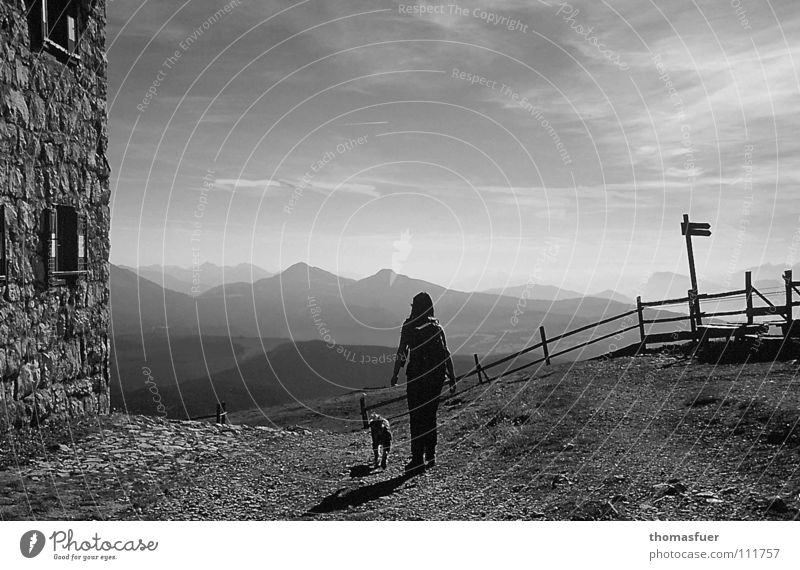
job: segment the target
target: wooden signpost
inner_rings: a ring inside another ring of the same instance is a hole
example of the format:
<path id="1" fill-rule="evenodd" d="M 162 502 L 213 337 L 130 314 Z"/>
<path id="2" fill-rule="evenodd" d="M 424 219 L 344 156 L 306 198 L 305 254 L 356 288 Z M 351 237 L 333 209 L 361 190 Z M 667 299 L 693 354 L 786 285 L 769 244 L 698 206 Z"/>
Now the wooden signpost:
<path id="1" fill-rule="evenodd" d="M 793 324 L 793 293 L 792 291 L 794 287 L 793 276 L 793 271 L 790 269 L 785 271 L 783 277 L 785 285 L 785 317 L 786 321 L 785 330 L 785 335 L 787 338 L 792 334 Z"/>
<path id="2" fill-rule="evenodd" d="M 698 288 L 694 257 L 691 236 L 711 236 L 710 223 L 704 223 L 690 222 L 688 214 L 683 214 L 683 220 L 681 224 L 682 235 L 685 235 L 692 290 L 689 297 L 694 297 L 693 302 L 690 302 L 690 309 L 694 317 L 693 322 L 695 326 L 702 325 L 698 295 Z"/>

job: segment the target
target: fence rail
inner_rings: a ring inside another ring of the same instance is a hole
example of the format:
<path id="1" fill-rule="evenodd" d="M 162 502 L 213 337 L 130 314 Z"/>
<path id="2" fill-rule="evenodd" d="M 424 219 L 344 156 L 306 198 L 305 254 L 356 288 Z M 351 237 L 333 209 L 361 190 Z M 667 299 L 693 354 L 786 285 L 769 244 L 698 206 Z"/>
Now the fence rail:
<path id="1" fill-rule="evenodd" d="M 745 272 L 745 289 L 713 293 L 700 293 L 690 289 L 685 297 L 661 300 L 643 301 L 637 296 L 635 309 L 573 329 L 553 337 L 547 337 L 544 326 L 538 327 L 541 341 L 484 365 L 476 353 L 474 356 L 475 366 L 468 372 L 456 377 L 457 382 L 477 375 L 480 384 L 502 378 L 543 362 L 550 366 L 551 359 L 638 328 L 640 335 L 638 346 L 634 344 L 637 353 L 645 349 L 648 344 L 661 344 L 690 340 L 700 344 L 711 338 L 728 338 L 745 334 L 762 334 L 765 325 L 754 323 L 754 317 L 780 316 L 784 335 L 799 334 L 797 327 L 793 327 L 793 307 L 800 306 L 800 301 L 793 300 L 793 292 L 800 294 L 800 281 L 794 281 L 791 269 L 783 273 L 785 303 L 776 306 L 763 293 L 753 286 L 751 272 Z M 555 352 L 551 352 L 551 348 L 555 343 L 580 333 L 622 320 L 637 314 L 635 323 Z M 721 300 L 744 295 L 746 305 L 744 309 L 725 311 L 702 312 L 701 301 Z M 669 317 L 644 318 L 644 309 L 670 305 L 687 305 L 689 314 Z M 543 356 L 489 378 L 486 371 L 514 360 L 537 349 L 542 349 Z M 404 395 L 370 405 L 366 404 L 366 394 L 360 394 L 360 406 L 363 423 L 367 428 L 369 411 L 406 400 Z M 689 321 L 692 330 L 646 334 L 645 325 L 669 323 Z M 710 324 L 703 325 L 702 318 L 712 319 L 745 314 L 747 323 Z M 754 295 L 763 300 L 768 306 L 753 306 Z"/>

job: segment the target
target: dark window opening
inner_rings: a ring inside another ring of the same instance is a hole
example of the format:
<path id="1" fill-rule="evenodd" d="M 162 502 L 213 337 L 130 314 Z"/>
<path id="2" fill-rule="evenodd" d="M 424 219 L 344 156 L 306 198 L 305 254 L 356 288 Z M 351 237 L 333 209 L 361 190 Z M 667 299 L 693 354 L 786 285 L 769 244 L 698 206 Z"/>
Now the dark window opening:
<path id="1" fill-rule="evenodd" d="M 5 213 L 5 207 L 0 204 L 0 283 L 6 281 L 7 271 L 7 243 Z"/>
<path id="2" fill-rule="evenodd" d="M 29 27 L 33 44 L 37 48 L 42 47 L 60 55 L 77 58 L 76 49 L 80 33 L 79 26 L 79 0 L 29 0 Z"/>
<path id="3" fill-rule="evenodd" d="M 61 280 L 65 277 L 80 275 L 86 271 L 86 228 L 85 217 L 73 207 L 59 205 L 49 211 L 49 261 L 48 265 L 51 282 Z"/>

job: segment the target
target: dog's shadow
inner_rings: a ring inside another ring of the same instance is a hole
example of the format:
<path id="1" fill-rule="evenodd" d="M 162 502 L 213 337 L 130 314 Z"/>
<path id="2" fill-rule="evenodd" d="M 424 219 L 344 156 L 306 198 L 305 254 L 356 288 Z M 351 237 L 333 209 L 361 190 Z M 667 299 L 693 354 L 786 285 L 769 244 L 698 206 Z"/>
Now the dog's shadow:
<path id="1" fill-rule="evenodd" d="M 326 497 L 317 505 L 309 509 L 308 513 L 313 514 L 331 513 L 332 512 L 358 506 L 363 504 L 392 494 L 407 481 L 413 476 L 409 474 L 403 474 L 390 479 L 354 489 L 339 489 L 330 495 Z"/>
<path id="2" fill-rule="evenodd" d="M 350 467 L 350 478 L 358 478 L 365 477 L 373 473 L 374 469 L 372 465 L 366 464 L 358 464 Z"/>

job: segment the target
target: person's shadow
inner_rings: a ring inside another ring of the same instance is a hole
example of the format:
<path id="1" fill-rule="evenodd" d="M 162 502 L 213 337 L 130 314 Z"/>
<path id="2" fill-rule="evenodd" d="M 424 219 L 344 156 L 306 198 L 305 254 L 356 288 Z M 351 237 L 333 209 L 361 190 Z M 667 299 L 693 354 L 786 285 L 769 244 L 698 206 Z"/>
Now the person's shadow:
<path id="1" fill-rule="evenodd" d="M 405 473 L 390 479 L 369 485 L 352 489 L 341 488 L 325 498 L 317 505 L 309 509 L 308 514 L 319 514 L 332 512 L 358 506 L 363 504 L 394 493 L 397 489 L 410 479 L 413 475 Z"/>

